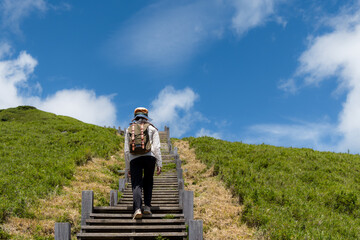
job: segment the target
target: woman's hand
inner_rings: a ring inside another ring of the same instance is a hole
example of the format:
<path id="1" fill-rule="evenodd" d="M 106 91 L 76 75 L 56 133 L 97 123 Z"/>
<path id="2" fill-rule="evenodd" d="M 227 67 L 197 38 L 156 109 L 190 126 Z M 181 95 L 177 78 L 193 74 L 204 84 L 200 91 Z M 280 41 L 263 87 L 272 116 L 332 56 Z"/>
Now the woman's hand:
<path id="1" fill-rule="evenodd" d="M 157 167 L 157 175 L 160 175 L 161 173 L 161 167 Z"/>

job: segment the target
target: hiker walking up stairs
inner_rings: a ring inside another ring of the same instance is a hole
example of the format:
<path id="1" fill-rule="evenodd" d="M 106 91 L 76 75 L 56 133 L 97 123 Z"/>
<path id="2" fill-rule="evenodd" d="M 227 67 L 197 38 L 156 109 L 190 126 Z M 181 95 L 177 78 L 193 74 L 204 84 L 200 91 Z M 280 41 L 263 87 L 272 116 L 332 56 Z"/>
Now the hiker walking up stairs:
<path id="1" fill-rule="evenodd" d="M 133 195 L 141 194 L 144 199 L 144 192 L 138 191 L 134 194 L 131 182 L 126 173 L 124 179 L 119 179 L 119 186 L 120 196 L 118 199 L 118 190 L 112 190 L 110 195 L 110 206 L 94 207 L 93 205 L 94 195 L 92 191 L 83 191 L 82 196 L 82 207 L 81 232 L 77 234 L 77 239 L 81 240 L 112 239 L 179 239 L 202 240 L 202 220 L 193 220 L 193 191 L 184 191 L 184 182 L 182 176 L 181 161 L 177 152 L 177 148 L 173 149 L 170 140 L 169 128 L 165 127 L 165 131 L 159 132 L 159 136 L 161 144 L 162 166 L 162 174 L 154 176 L 151 204 L 146 199 L 145 206 L 140 206 L 141 219 L 136 213 L 135 205 Z M 70 225 L 65 223 L 56 223 L 55 228 L 55 240 L 69 240 Z M 150 209 L 146 208 L 147 204 L 151 205 Z M 157 171 L 159 174 L 159 165 L 157 165 Z M 140 145 L 145 145 L 146 141 Z M 128 169 L 124 171 L 127 173 Z"/>
<path id="2" fill-rule="evenodd" d="M 148 110 L 142 107 L 137 107 L 134 112 L 134 118 L 131 123 L 125 134 L 125 142 L 124 146 L 126 166 L 127 171 L 126 173 L 131 179 L 133 198 L 133 208 L 134 212 L 133 219 L 137 219 L 142 218 L 142 214 L 151 214 L 151 205 L 153 185 L 154 166 L 156 165 L 157 172 L 156 170 L 158 176 L 161 172 L 162 163 L 161 152 L 160 137 L 157 128 L 149 121 Z M 144 209 L 142 211 L 142 204 L 144 198 Z M 142 199 L 142 192 L 144 196 Z"/>
<path id="3" fill-rule="evenodd" d="M 186 229 L 186 225 L 190 225 L 188 229 L 189 232 L 189 239 L 202 239 L 202 221 L 192 221 L 191 216 L 193 210 L 191 204 L 184 205 L 192 200 L 188 191 L 183 191 L 183 180 L 178 178 L 179 172 L 183 173 L 175 167 L 179 165 L 176 152 L 170 151 L 171 147 L 166 136 L 168 132 L 160 132 L 160 136 L 162 144 L 163 170 L 162 174 L 154 177 L 154 183 L 152 200 L 151 215 L 147 215 L 143 214 L 141 219 L 133 219 L 133 201 L 132 186 L 130 182 L 125 185 L 127 185 L 122 191 L 122 196 L 114 206 L 93 207 L 92 211 L 82 225 L 81 229 L 81 233 L 77 234 L 77 238 L 82 240 L 93 239 L 180 239 L 185 240 L 188 236 Z"/>

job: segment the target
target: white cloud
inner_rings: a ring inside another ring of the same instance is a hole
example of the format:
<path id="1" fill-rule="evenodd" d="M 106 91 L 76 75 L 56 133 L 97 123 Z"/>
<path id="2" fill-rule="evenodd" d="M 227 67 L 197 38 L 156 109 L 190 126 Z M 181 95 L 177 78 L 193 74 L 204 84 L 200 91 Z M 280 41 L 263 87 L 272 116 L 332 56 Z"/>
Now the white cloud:
<path id="1" fill-rule="evenodd" d="M 304 123 L 286 124 L 264 124 L 254 125 L 250 127 L 244 141 L 248 143 L 254 143 L 258 144 L 262 143 L 280 146 L 295 147 L 305 147 L 314 148 L 318 150 L 331 150 L 335 151 L 334 147 L 341 136 L 341 134 L 333 130 L 337 127 L 327 122 L 321 122 L 319 123 Z"/>
<path id="2" fill-rule="evenodd" d="M 53 95 L 46 98 L 47 99 L 42 100 L 39 106 L 42 110 L 57 113 L 55 114 L 70 116 L 83 121 L 103 126 L 112 126 L 116 121 L 116 110 L 114 105 L 111 100 L 111 96 L 96 96 L 95 92 L 90 90 L 82 89 L 78 90 L 70 89 L 66 89 L 57 92 Z"/>
<path id="3" fill-rule="evenodd" d="M 110 50 L 116 55 L 121 57 L 123 63 L 138 64 L 147 65 L 153 67 L 170 67 L 184 62 L 205 43 L 204 40 L 209 36 L 217 36 L 221 35 L 220 27 L 221 23 L 219 14 L 213 6 L 217 4 L 213 1 L 202 1 L 188 2 L 184 4 L 165 1 L 160 1 L 159 3 L 151 5 L 141 11 L 126 23 L 124 28 L 111 40 L 111 46 L 115 48 Z"/>
<path id="4" fill-rule="evenodd" d="M 47 9 L 46 2 L 43 0 L 2 0 L 0 3 L 0 10 L 2 22 L 2 28 L 8 28 L 14 32 L 18 34 L 20 33 L 20 24 L 23 19 L 28 16 L 31 12 L 36 11 L 45 12 Z"/>
<path id="5" fill-rule="evenodd" d="M 264 24 L 264 23 L 270 15 L 274 13 L 274 8 L 275 0 L 250 0 L 252 1 L 244 0 L 234 0 L 233 3 L 236 10 L 236 14 L 232 19 L 232 26 L 239 35 L 241 35 L 246 32 L 250 29 L 258 26 Z M 284 21 L 280 18 L 277 18 L 277 20 L 281 19 L 281 24 L 284 24 Z"/>
<path id="6" fill-rule="evenodd" d="M 104 125 L 111 126 L 116 123 L 116 110 L 114 105 L 111 100 L 112 96 L 96 96 L 95 92 L 83 89 L 79 90 L 68 89 L 59 91 L 54 94 L 43 99 L 35 95 L 32 95 L 30 90 L 27 94 L 23 94 L 21 90 L 26 89 L 37 89 L 41 92 L 41 85 L 38 83 L 29 86 L 28 81 L 32 75 L 37 64 L 37 61 L 30 55 L 23 50 L 16 59 L 0 61 L 0 109 L 19 106 L 20 105 L 32 105 L 40 109 L 54 113 L 74 117 L 84 122 L 96 124 L 102 126 Z"/>
<path id="7" fill-rule="evenodd" d="M 18 94 L 19 90 L 19 85 L 27 81 L 27 80 L 33 72 L 36 65 L 37 65 L 37 61 L 25 52 L 21 52 L 16 59 L 10 60 L 0 61 L 0 108 L 7 108 L 13 106 L 23 105 L 25 102 L 24 98 Z"/>
<path id="8" fill-rule="evenodd" d="M 122 64 L 139 65 L 154 68 L 168 68 L 181 65 L 189 60 L 192 56 L 196 54 L 214 41 L 222 38 L 228 29 L 233 30 L 236 34 L 241 36 L 250 29 L 263 24 L 268 20 L 268 17 L 274 13 L 274 4 L 276 0 L 233 0 L 229 1 L 209 0 L 200 0 L 198 1 L 160 1 L 143 9 L 122 26 L 119 32 L 112 37 L 108 44 L 108 52 L 114 59 Z M 278 18 L 273 20 L 280 22 L 284 25 L 284 20 Z"/>
<path id="9" fill-rule="evenodd" d="M 161 129 L 164 125 L 170 126 L 173 137 L 179 137 L 189 130 L 191 126 L 194 122 L 202 119 L 201 114 L 195 111 L 193 107 L 196 100 L 198 96 L 192 89 L 188 88 L 181 90 L 175 90 L 172 86 L 168 86 L 163 89 L 159 94 L 155 100 L 151 104 L 151 108 L 149 111 L 150 116 L 155 124 Z"/>
<path id="10" fill-rule="evenodd" d="M 294 79 L 292 77 L 291 79 L 280 81 L 278 85 L 278 88 L 286 92 L 288 92 L 292 94 L 294 94 L 298 91 L 298 87 L 297 87 Z"/>
<path id="11" fill-rule="evenodd" d="M 196 133 L 196 137 L 206 136 L 213 137 L 219 139 L 221 139 L 222 135 L 222 134 L 218 132 L 214 132 L 210 130 L 203 128 L 202 128 Z"/>
<path id="12" fill-rule="evenodd" d="M 6 42 L 1 42 L 0 45 L 0 60 L 10 55 L 11 55 L 11 49 L 12 51 L 10 44 L 9 44 Z"/>
<path id="13" fill-rule="evenodd" d="M 338 82 L 340 88 L 348 94 L 342 110 L 339 114 L 338 125 L 332 128 L 328 129 L 328 131 L 342 134 L 343 139 L 338 141 L 336 151 L 347 151 L 347 149 L 358 152 L 360 151 L 360 70 L 360 10 L 359 5 L 351 8 L 351 13 L 343 12 L 338 16 L 331 19 L 327 19 L 326 23 L 332 28 L 332 31 L 319 36 L 310 38 L 310 43 L 308 49 L 300 56 L 299 60 L 300 64 L 294 76 L 299 81 L 303 80 L 306 85 L 318 85 L 322 82 L 333 77 L 337 78 Z M 290 89 L 294 86 L 293 77 L 289 83 Z"/>

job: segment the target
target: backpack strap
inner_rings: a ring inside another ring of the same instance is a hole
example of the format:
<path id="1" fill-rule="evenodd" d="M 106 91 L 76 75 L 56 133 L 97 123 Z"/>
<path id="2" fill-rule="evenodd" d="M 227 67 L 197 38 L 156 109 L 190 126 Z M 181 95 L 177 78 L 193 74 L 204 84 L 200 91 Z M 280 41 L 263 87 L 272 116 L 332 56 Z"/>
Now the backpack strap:
<path id="1" fill-rule="evenodd" d="M 132 140 L 131 138 L 132 142 L 132 151 L 136 150 L 135 149 L 135 123 L 133 123 L 132 126 Z"/>
<path id="2" fill-rule="evenodd" d="M 141 141 L 142 149 L 145 149 L 144 144 L 144 123 L 141 123 Z"/>
<path id="3" fill-rule="evenodd" d="M 158 130 L 152 123 L 148 122 L 147 123 L 153 127 L 158 131 Z"/>
<path id="4" fill-rule="evenodd" d="M 158 131 L 158 128 L 155 126 L 150 122 L 146 120 L 147 121 L 142 122 L 145 123 L 147 123 L 153 127 Z M 135 123 L 135 121 L 134 121 L 129 124 L 130 125 L 131 125 Z"/>

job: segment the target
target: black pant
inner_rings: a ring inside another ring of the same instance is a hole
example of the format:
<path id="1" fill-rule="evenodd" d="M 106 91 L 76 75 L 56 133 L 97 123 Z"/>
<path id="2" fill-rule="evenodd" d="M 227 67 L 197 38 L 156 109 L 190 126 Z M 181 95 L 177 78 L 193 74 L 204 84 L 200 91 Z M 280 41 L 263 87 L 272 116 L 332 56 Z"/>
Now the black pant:
<path id="1" fill-rule="evenodd" d="M 144 156 L 131 160 L 130 165 L 131 179 L 133 195 L 133 209 L 134 211 L 141 208 L 142 204 L 142 187 L 144 190 L 144 202 L 146 206 L 151 206 L 152 193 L 153 185 L 153 178 L 155 166 L 156 158 L 152 156 Z M 143 175 L 143 169 L 144 171 L 144 178 Z"/>

